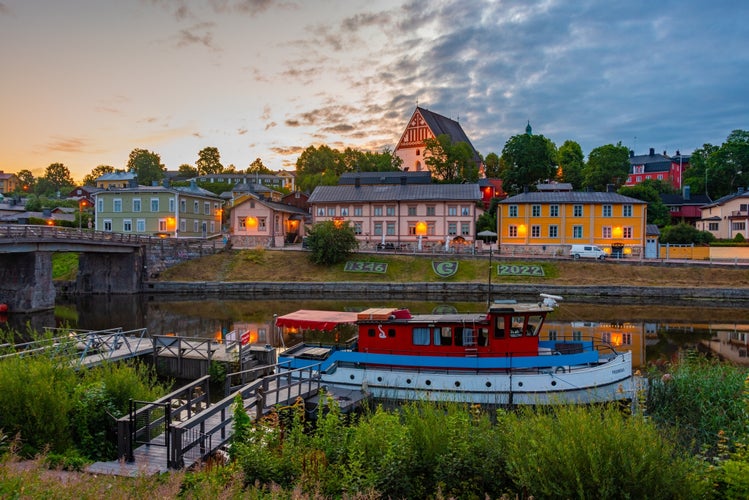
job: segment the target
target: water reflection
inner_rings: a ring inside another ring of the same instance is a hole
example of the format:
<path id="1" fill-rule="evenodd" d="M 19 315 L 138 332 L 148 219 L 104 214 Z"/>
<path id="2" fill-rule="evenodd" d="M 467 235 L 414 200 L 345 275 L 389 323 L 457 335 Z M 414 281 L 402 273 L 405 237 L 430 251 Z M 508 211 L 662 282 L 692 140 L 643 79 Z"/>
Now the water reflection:
<path id="1" fill-rule="evenodd" d="M 248 332 L 250 342 L 277 345 L 292 345 L 302 339 L 302 332 L 278 331 L 274 326 L 274 315 L 283 315 L 299 309 L 360 310 L 370 307 L 406 307 L 417 313 L 431 312 L 437 309 L 454 309 L 461 312 L 480 312 L 486 309 L 486 302 L 462 302 L 447 304 L 434 302 L 391 300 L 307 300 L 220 300 L 212 298 L 195 298 L 152 296 L 112 296 L 85 296 L 74 300 L 60 300 L 54 311 L 25 315 L 10 315 L 4 325 L 17 331 L 25 332 L 28 326 L 38 331 L 51 326 L 97 330 L 120 326 L 127 330 L 147 328 L 151 335 L 174 334 L 187 337 L 220 339 L 232 331 Z M 574 304 L 563 301 L 558 309 L 548 317 L 542 337 L 593 336 L 604 339 L 621 349 L 632 350 L 635 367 L 641 367 L 650 361 L 675 359 L 687 348 L 709 351 L 735 363 L 749 365 L 749 310 L 743 307 L 720 307 L 698 303 L 659 305 Z"/>

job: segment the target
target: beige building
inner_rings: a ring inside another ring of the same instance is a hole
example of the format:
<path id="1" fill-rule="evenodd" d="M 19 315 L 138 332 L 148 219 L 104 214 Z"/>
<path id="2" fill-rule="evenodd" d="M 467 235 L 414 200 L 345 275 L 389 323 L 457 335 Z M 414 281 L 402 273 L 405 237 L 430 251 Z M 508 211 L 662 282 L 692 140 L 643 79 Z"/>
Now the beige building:
<path id="1" fill-rule="evenodd" d="M 209 191 L 198 187 L 194 183 L 189 187 L 139 186 L 121 189 L 113 188 L 95 193 L 95 229 L 101 231 L 186 238 L 209 238 L 221 234 L 222 209 L 223 203 L 221 199 Z"/>
<path id="2" fill-rule="evenodd" d="M 308 200 L 311 208 L 313 223 L 330 220 L 350 223 L 362 248 L 375 248 L 379 247 L 418 250 L 460 248 L 472 249 L 475 241 L 476 220 L 483 211 L 479 206 L 481 195 L 478 184 L 411 184 L 404 183 L 395 185 L 366 185 L 362 184 L 329 186 L 318 186 Z"/>
<path id="3" fill-rule="evenodd" d="M 6 193 L 10 193 L 16 190 L 19 186 L 19 180 L 16 174 L 10 173 L 6 173 L 0 170 L 0 194 Z"/>
<path id="4" fill-rule="evenodd" d="M 254 248 L 258 247 L 277 248 L 290 244 L 301 242 L 304 235 L 304 223 L 307 212 L 300 208 L 287 204 L 276 202 L 252 192 L 245 192 L 235 197 L 231 204 L 230 216 L 231 240 L 233 248 Z"/>
<path id="5" fill-rule="evenodd" d="M 740 233 L 745 239 L 749 239 L 748 227 L 749 223 L 749 192 L 740 187 L 737 192 L 723 197 L 711 203 L 701 207 L 701 218 L 696 224 L 696 229 L 709 232 L 719 239 L 733 239 Z"/>

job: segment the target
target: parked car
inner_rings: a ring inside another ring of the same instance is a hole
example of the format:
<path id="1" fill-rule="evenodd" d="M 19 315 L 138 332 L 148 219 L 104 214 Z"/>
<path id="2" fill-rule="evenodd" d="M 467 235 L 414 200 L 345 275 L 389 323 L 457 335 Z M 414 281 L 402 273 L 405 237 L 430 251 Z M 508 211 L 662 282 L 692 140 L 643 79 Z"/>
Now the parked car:
<path id="1" fill-rule="evenodd" d="M 575 259 L 586 258 L 591 258 L 603 260 L 607 257 L 606 252 L 599 247 L 594 245 L 572 245 L 570 251 L 570 256 Z"/>

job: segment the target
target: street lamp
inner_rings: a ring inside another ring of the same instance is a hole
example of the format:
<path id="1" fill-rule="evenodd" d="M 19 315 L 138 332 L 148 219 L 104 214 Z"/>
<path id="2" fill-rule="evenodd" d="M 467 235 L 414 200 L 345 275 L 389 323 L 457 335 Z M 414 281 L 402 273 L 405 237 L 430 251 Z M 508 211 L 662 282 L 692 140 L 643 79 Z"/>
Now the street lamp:
<path id="1" fill-rule="evenodd" d="M 79 233 L 82 229 L 82 215 L 83 209 L 87 204 L 85 200 L 81 200 L 79 203 Z"/>

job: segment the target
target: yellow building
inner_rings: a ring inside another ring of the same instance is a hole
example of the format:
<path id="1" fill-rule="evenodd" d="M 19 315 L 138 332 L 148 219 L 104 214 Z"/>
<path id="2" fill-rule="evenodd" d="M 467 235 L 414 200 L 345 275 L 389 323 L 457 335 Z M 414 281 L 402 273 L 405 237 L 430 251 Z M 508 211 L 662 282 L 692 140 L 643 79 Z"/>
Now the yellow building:
<path id="1" fill-rule="evenodd" d="M 560 256 L 569 254 L 569 248 L 574 244 L 586 244 L 597 245 L 610 255 L 616 257 L 643 257 L 646 239 L 647 202 L 611 192 L 540 191 L 530 192 L 510 197 L 500 202 L 497 208 L 498 240 L 501 254 L 507 254 Z"/>

